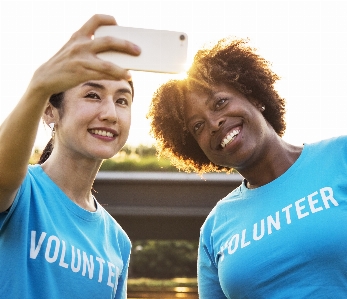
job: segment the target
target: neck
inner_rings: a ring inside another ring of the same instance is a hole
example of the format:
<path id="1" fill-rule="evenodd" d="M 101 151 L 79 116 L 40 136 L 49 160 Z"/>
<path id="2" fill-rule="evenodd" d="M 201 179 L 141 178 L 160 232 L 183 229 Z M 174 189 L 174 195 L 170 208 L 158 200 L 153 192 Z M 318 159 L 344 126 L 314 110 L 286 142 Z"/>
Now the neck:
<path id="1" fill-rule="evenodd" d="M 52 155 L 46 162 L 42 164 L 42 168 L 46 173 L 62 190 L 70 199 L 78 205 L 87 210 L 92 211 L 96 210 L 94 199 L 91 193 L 92 187 L 97 173 L 102 161 L 83 160 L 69 159 L 65 157 L 62 160 L 58 155 Z"/>
<path id="2" fill-rule="evenodd" d="M 267 152 L 262 159 L 253 165 L 252 168 L 248 169 L 239 170 L 239 172 L 245 179 L 247 183 L 247 188 L 252 189 L 262 186 L 269 183 L 277 178 L 287 171 L 295 162 L 299 157 L 302 151 L 302 147 L 291 145 L 283 141 L 279 146 L 272 146 L 272 151 Z"/>

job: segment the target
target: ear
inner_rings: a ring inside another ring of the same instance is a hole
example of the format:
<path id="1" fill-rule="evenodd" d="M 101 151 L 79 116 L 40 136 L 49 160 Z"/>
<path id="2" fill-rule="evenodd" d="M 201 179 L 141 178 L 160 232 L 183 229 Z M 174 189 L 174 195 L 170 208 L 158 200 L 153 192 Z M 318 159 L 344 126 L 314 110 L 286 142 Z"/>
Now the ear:
<path id="1" fill-rule="evenodd" d="M 252 98 L 251 100 L 250 100 L 253 105 L 261 112 L 263 112 L 265 109 L 265 105 L 257 100 Z"/>
<path id="2" fill-rule="evenodd" d="M 49 126 L 50 124 L 55 123 L 58 121 L 58 114 L 57 109 L 52 106 L 51 103 L 48 103 L 47 106 L 44 111 L 43 115 L 43 119 L 45 123 Z"/>

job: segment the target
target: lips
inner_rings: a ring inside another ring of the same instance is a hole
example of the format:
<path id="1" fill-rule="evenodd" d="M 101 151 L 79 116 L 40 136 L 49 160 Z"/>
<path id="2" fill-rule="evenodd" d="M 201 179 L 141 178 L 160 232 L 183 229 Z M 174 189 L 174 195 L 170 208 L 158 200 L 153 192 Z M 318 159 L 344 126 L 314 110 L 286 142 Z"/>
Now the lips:
<path id="1" fill-rule="evenodd" d="M 224 148 L 234 140 L 239 133 L 240 133 L 241 129 L 240 127 L 237 127 L 228 132 L 226 136 L 223 138 L 221 143 L 220 144 L 221 147 Z"/>

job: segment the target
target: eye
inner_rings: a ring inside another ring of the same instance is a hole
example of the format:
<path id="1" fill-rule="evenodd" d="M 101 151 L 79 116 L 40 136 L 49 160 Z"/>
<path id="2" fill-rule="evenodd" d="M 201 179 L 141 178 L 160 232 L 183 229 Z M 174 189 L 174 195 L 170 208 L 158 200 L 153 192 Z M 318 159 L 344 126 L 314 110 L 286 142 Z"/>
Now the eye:
<path id="1" fill-rule="evenodd" d="M 100 99 L 99 95 L 94 92 L 90 92 L 84 97 L 89 98 L 96 99 Z"/>
<path id="2" fill-rule="evenodd" d="M 216 101 L 215 108 L 218 109 L 224 105 L 227 101 L 227 100 L 226 98 L 222 98 L 220 99 L 219 99 Z"/>
<path id="3" fill-rule="evenodd" d="M 195 133 L 196 133 L 202 128 L 203 124 L 202 122 L 200 122 L 196 123 L 193 127 L 194 134 Z"/>
<path id="4" fill-rule="evenodd" d="M 127 98 L 121 98 L 117 99 L 116 103 L 120 104 L 121 105 L 126 105 L 127 107 L 128 103 L 129 103 Z"/>

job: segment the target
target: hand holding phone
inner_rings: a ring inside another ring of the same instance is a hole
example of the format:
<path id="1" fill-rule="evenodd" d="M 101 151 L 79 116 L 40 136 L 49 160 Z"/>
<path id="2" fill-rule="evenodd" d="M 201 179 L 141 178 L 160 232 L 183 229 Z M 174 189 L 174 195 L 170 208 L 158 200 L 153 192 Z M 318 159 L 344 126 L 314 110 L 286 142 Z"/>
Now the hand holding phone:
<path id="1" fill-rule="evenodd" d="M 162 73 L 180 73 L 185 71 L 185 66 L 187 55 L 188 38 L 187 33 L 172 31 L 116 26 L 101 26 L 95 31 L 94 38 L 105 36 L 111 36 L 129 41 L 137 45 L 141 48 L 141 54 L 138 56 L 133 56 L 125 53 L 114 51 L 110 51 L 98 53 L 97 56 L 102 59 L 113 63 L 125 69 L 141 71 L 157 72 Z"/>

